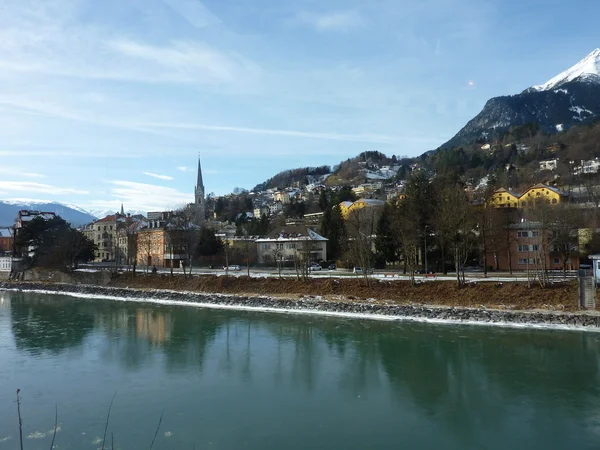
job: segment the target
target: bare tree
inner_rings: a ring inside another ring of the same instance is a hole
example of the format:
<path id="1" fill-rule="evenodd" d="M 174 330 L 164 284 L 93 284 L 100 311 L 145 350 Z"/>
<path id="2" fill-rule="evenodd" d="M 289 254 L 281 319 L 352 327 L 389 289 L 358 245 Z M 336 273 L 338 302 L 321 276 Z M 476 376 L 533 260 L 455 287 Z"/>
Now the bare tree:
<path id="1" fill-rule="evenodd" d="M 549 227 L 550 239 L 553 245 L 549 252 L 559 254 L 563 273 L 567 271 L 567 262 L 574 253 L 577 245 L 577 233 L 579 222 L 579 211 L 568 204 L 562 204 L 554 205 L 550 210 L 550 220 Z"/>
<path id="2" fill-rule="evenodd" d="M 184 258 L 185 264 L 182 264 L 183 275 L 191 277 L 193 268 L 193 264 L 198 245 L 199 233 L 199 228 L 194 222 L 196 215 L 193 207 L 188 206 L 184 206 L 173 212 L 168 222 L 167 232 L 169 244 L 172 246 L 174 254 L 177 254 Z M 189 268 L 189 273 L 186 273 L 186 264 Z"/>
<path id="3" fill-rule="evenodd" d="M 283 261 L 283 255 L 282 248 L 279 247 L 283 245 L 284 244 L 278 243 L 276 242 L 274 248 L 270 250 L 270 255 L 273 259 L 276 264 L 279 278 L 281 278 L 282 267 Z"/>
<path id="4" fill-rule="evenodd" d="M 348 247 L 354 261 L 358 262 L 363 271 L 363 277 L 367 285 L 370 284 L 368 275 L 371 270 L 373 258 L 373 243 L 378 217 L 381 212 L 381 208 L 377 207 L 364 207 L 350 212 L 346 221 L 346 226 L 348 234 Z"/>
<path id="5" fill-rule="evenodd" d="M 473 230 L 476 224 L 473 208 L 468 200 L 464 190 L 459 186 L 449 186 L 441 189 L 435 210 L 434 217 L 436 228 L 439 233 L 443 233 L 453 253 L 457 279 L 457 286 L 461 288 L 465 280 L 464 269 L 470 250 L 473 248 L 474 238 Z"/>
<path id="6" fill-rule="evenodd" d="M 412 198 L 407 198 L 405 201 L 398 203 L 393 212 L 392 231 L 395 235 L 395 240 L 400 243 L 400 247 L 406 270 L 409 275 L 412 284 L 415 285 L 415 274 L 418 262 L 418 254 L 421 240 L 418 227 L 415 223 L 414 219 L 416 212 L 416 201 Z"/>
<path id="7" fill-rule="evenodd" d="M 137 247 L 139 251 L 138 255 L 142 257 L 140 261 L 146 268 L 146 272 L 148 272 L 152 254 L 152 231 L 148 229 L 140 231 L 137 236 Z"/>

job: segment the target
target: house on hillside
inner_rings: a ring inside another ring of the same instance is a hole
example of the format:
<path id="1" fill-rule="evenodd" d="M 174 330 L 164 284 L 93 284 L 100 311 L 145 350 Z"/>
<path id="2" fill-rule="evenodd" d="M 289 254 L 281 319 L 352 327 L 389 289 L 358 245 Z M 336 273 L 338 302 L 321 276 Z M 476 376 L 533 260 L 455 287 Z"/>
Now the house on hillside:
<path id="1" fill-rule="evenodd" d="M 270 211 L 269 207 L 265 205 L 261 205 L 254 208 L 253 212 L 254 218 L 259 219 L 264 215 L 268 217 L 270 213 Z"/>
<path id="2" fill-rule="evenodd" d="M 308 260 L 316 262 L 327 260 L 327 239 L 305 226 L 287 226 L 284 228 L 270 233 L 267 237 L 256 240 L 258 262 L 263 264 L 276 263 L 278 259 L 280 262 L 291 261 L 300 253 L 304 254 L 308 254 Z"/>
<path id="3" fill-rule="evenodd" d="M 554 158 L 554 159 L 542 161 L 539 162 L 539 169 L 542 171 L 555 171 L 558 167 L 558 158 Z"/>
<path id="4" fill-rule="evenodd" d="M 344 201 L 340 203 L 337 206 L 340 210 L 341 215 L 344 219 L 348 217 L 350 207 L 352 206 L 353 202 L 349 201 Z"/>
<path id="5" fill-rule="evenodd" d="M 528 208 L 538 206 L 543 203 L 554 205 L 568 200 L 568 194 L 565 192 L 553 187 L 541 183 L 533 186 L 526 190 L 519 198 L 519 208 Z"/>
<path id="6" fill-rule="evenodd" d="M 285 205 L 286 204 L 290 203 L 290 195 L 288 192 L 284 191 L 278 191 L 273 194 L 273 198 L 274 202 L 279 202 Z"/>
<path id="7" fill-rule="evenodd" d="M 496 190 L 487 202 L 487 205 L 496 208 L 530 208 L 544 204 L 555 205 L 567 201 L 569 197 L 567 193 L 557 188 L 541 183 L 528 188 L 524 193 L 520 195 L 513 191 L 502 188 Z"/>
<path id="8" fill-rule="evenodd" d="M 600 159 L 596 158 L 592 160 L 581 160 L 581 164 L 579 166 L 575 167 L 574 171 L 575 175 L 588 174 L 594 174 L 599 172 L 600 166 Z"/>
<path id="9" fill-rule="evenodd" d="M 518 208 L 520 195 L 509 189 L 500 188 L 496 190 L 488 201 L 488 205 L 498 208 Z"/>

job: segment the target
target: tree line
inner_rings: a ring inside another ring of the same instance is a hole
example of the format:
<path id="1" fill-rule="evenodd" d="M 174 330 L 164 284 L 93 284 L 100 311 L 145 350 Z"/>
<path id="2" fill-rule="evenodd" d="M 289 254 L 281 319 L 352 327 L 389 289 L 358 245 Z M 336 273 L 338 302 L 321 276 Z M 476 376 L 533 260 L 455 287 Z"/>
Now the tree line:
<path id="1" fill-rule="evenodd" d="M 546 202 L 539 202 L 531 209 L 495 208 L 487 204 L 493 192 L 492 187 L 470 195 L 459 178 L 436 177 L 432 180 L 422 173 L 416 173 L 407 181 L 405 198 L 385 203 L 384 207 L 368 207 L 352 211 L 346 219 L 342 218 L 340 209 L 334 205 L 325 211 L 320 226 L 320 233 L 329 239 L 328 254 L 331 259 L 346 261 L 367 270 L 372 267 L 396 266 L 408 274 L 414 283 L 416 271 L 426 269 L 446 274 L 451 270 L 455 271 L 458 287 L 465 284 L 465 268 L 471 266 L 482 267 L 484 272 L 500 269 L 500 259 L 507 261 L 509 273 L 518 269 L 512 264 L 519 229 L 530 230 L 526 241 L 528 251 L 527 270 L 529 277 L 544 286 L 548 284 L 549 258 L 559 258 L 561 268 L 565 271 L 571 258 L 579 257 L 578 250 L 594 251 L 599 239 L 593 232 L 586 249 L 578 249 L 578 229 L 583 228 L 595 229 L 597 222 L 596 211 L 567 203 L 552 205 Z"/>

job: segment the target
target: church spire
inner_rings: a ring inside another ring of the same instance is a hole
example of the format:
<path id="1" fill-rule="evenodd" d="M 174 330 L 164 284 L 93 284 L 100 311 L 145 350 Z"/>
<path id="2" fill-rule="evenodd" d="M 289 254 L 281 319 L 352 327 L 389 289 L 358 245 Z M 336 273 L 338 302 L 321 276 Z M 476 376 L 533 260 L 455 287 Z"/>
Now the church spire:
<path id="1" fill-rule="evenodd" d="M 204 196 L 204 188 L 202 174 L 201 166 L 200 155 L 198 155 L 198 165 L 197 176 L 196 193 L 196 197 L 201 191 L 201 195 Z"/>
<path id="2" fill-rule="evenodd" d="M 206 214 L 204 201 L 205 199 L 205 190 L 203 182 L 201 166 L 200 155 L 198 155 L 198 162 L 197 183 L 195 189 L 195 197 L 196 219 L 196 223 L 200 225 L 206 220 L 205 217 Z"/>
<path id="3" fill-rule="evenodd" d="M 121 207 L 120 213 L 123 217 L 125 215 L 124 210 L 123 204 L 122 202 Z"/>

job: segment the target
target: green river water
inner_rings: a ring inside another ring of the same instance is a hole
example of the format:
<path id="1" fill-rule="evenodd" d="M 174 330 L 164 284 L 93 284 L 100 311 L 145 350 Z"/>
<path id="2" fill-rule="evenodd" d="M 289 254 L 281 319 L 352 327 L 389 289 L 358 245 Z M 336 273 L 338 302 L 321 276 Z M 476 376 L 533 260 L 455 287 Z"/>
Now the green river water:
<path id="1" fill-rule="evenodd" d="M 162 412 L 163 417 L 153 449 L 528 449 L 600 449 L 600 333 L 347 319 L 307 315 L 282 314 L 84 299 L 53 295 L 0 292 L 0 450 L 19 449 L 19 432 L 15 391 L 21 389 L 24 450 L 50 449 L 55 409 L 58 405 L 59 425 L 55 444 L 58 449 L 101 449 L 108 407 L 116 391 L 105 447 L 119 449 L 149 449 Z"/>

